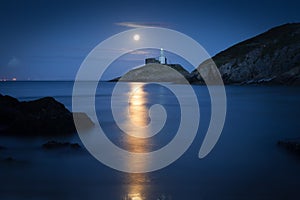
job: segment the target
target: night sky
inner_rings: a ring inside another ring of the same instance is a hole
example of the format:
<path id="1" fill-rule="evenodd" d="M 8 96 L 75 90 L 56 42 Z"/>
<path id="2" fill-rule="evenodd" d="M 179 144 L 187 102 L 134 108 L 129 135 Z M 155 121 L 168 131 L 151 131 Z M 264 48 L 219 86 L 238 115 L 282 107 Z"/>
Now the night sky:
<path id="1" fill-rule="evenodd" d="M 88 53 L 100 42 L 115 34 L 133 27 L 155 26 L 173 29 L 181 32 L 193 38 L 201 44 L 212 56 L 236 43 L 256 35 L 278 25 L 294 22 L 300 22 L 299 1 L 282 0 L 274 1 L 259 0 L 245 1 L 241 0 L 227 1 L 216 0 L 178 1 L 174 0 L 170 1 L 163 0 L 159 1 L 117 1 L 113 0 L 105 1 L 70 1 L 42 0 L 38 1 L 8 0 L 1 1 L 0 12 L 0 24 L 1 28 L 0 37 L 0 79 L 11 79 L 15 77 L 19 80 L 73 80 L 80 65 Z"/>

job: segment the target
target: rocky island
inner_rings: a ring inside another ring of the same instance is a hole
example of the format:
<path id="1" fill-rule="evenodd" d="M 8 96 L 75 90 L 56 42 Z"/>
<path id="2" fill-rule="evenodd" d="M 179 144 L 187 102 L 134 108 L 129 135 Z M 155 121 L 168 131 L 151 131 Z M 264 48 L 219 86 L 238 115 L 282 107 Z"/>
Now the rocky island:
<path id="1" fill-rule="evenodd" d="M 165 65 L 158 63 L 151 63 L 143 66 L 139 68 L 132 70 L 128 72 L 120 78 L 118 79 L 119 81 L 132 82 L 173 82 L 182 83 L 182 79 L 190 76 L 189 72 L 182 67 L 182 66 L 178 64 L 170 65 Z"/>
<path id="2" fill-rule="evenodd" d="M 160 54 L 160 55 L 157 60 L 157 58 L 146 58 L 145 61 L 145 65 L 142 66 L 134 69 L 126 73 L 121 77 L 116 78 L 110 81 L 136 82 L 167 82 L 186 83 L 191 77 L 190 78 L 190 73 L 183 67 L 179 64 L 171 64 L 167 63 L 167 58 L 164 54 L 164 51 L 161 47 Z"/>

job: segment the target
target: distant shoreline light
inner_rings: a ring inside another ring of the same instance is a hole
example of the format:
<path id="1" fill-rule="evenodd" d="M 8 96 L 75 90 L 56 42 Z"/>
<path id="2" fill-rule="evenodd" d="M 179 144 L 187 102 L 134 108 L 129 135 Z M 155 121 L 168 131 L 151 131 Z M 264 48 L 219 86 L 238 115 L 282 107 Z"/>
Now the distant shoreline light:
<path id="1" fill-rule="evenodd" d="M 1 82 L 10 81 L 17 81 L 17 79 L 18 78 L 14 77 L 10 79 L 8 78 L 1 78 L 0 80 Z"/>

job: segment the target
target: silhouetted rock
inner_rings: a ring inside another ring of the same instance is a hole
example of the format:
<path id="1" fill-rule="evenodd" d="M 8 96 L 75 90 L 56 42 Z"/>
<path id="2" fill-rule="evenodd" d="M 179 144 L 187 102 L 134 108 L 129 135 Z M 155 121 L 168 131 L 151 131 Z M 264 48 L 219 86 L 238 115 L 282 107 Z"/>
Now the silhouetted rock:
<path id="1" fill-rule="evenodd" d="M 287 24 L 273 28 L 268 31 L 257 36 L 237 44 L 219 53 L 212 58 L 219 70 L 225 84 L 271 84 L 300 85 L 300 23 L 294 23 L 292 24 Z M 198 70 L 203 71 L 206 76 L 210 76 L 209 66 L 210 62 L 206 61 L 198 66 Z M 199 74 L 197 70 L 193 70 L 192 75 L 191 82 L 196 83 L 204 83 L 203 79 Z"/>
<path id="2" fill-rule="evenodd" d="M 77 143 L 70 143 L 70 147 L 74 149 L 80 149 L 82 147 Z"/>
<path id="3" fill-rule="evenodd" d="M 292 152 L 300 155 L 300 140 L 298 137 L 297 139 L 281 140 L 276 143 L 278 144 L 276 145 L 281 146 Z"/>
<path id="4" fill-rule="evenodd" d="M 87 129 L 91 128 L 94 124 L 92 120 L 88 117 L 86 113 L 79 112 L 75 112 L 74 114 L 73 112 L 73 117 L 74 121 L 76 124 L 76 126 L 77 130 L 82 131 L 80 130 L 85 131 L 83 130 Z"/>
<path id="5" fill-rule="evenodd" d="M 8 96 L 4 96 L 0 94 L 0 134 L 15 134 L 24 136 L 31 135 L 63 135 L 72 134 L 76 132 L 72 113 L 62 104 L 51 97 L 45 97 L 37 100 L 25 102 L 20 102 L 16 99 L 12 97 Z M 74 116 L 80 116 L 85 122 L 85 127 L 94 125 L 93 123 L 84 113 L 79 113 Z"/>
<path id="6" fill-rule="evenodd" d="M 56 149 L 65 148 L 80 149 L 81 147 L 78 143 L 62 142 L 53 141 L 49 141 L 41 146 L 45 149 Z"/>
<path id="7" fill-rule="evenodd" d="M 16 160 L 12 157 L 10 156 L 9 156 L 3 159 L 5 160 L 2 161 L 8 162 L 12 162 Z"/>

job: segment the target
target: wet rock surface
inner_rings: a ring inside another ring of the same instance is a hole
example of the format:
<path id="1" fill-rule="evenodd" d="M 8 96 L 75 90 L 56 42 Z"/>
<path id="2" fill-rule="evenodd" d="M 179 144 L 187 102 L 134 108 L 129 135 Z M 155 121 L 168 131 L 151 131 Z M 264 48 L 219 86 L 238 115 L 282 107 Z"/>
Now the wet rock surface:
<path id="1" fill-rule="evenodd" d="M 291 139 L 281 140 L 277 142 L 277 145 L 284 148 L 293 153 L 300 155 L 300 138 L 295 138 L 297 139 Z"/>
<path id="2" fill-rule="evenodd" d="M 63 142 L 53 141 L 49 141 L 45 143 L 41 146 L 45 149 L 55 149 L 68 148 L 75 149 L 79 149 L 82 147 L 77 143 Z"/>
<path id="3" fill-rule="evenodd" d="M 17 99 L 10 96 L 4 96 L 0 94 L 0 134 L 5 135 L 18 135 L 22 136 L 37 135 L 41 136 L 46 135 L 65 135 L 72 134 L 76 133 L 76 130 L 73 119 L 73 115 L 78 118 L 82 119 L 86 128 L 93 126 L 93 123 L 88 117 L 85 113 L 72 113 L 61 103 L 57 101 L 52 97 L 46 97 L 39 99 L 31 101 L 18 101 Z"/>

